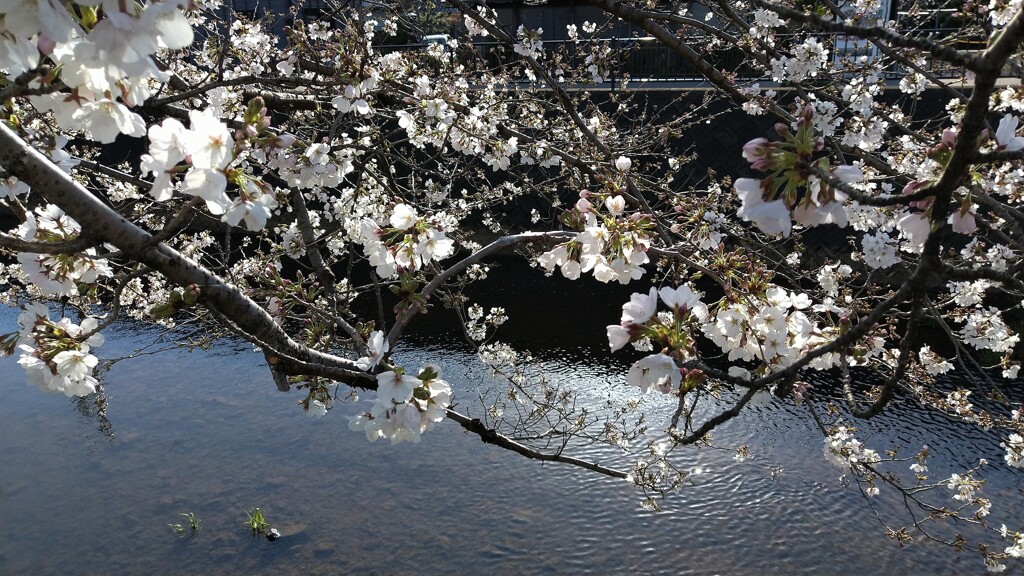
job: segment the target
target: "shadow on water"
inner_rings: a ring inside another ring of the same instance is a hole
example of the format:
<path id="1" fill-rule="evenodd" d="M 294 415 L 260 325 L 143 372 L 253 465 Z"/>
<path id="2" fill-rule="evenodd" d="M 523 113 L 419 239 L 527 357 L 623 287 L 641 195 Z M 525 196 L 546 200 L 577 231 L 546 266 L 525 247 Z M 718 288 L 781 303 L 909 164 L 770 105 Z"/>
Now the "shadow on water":
<path id="1" fill-rule="evenodd" d="M 424 437 L 420 445 L 369 444 L 361 434 L 348 431 L 346 416 L 357 409 L 341 403 L 321 421 L 303 417 L 297 395 L 276 392 L 260 354 L 234 344 L 211 352 L 175 352 L 118 364 L 105 378 L 104 405 L 43 394 L 27 385 L 14 359 L 0 359 L 0 574 L 389 574 L 491 573 L 502 574 L 955 574 L 981 572 L 975 556 L 956 557 L 948 549 L 915 543 L 903 552 L 888 538 L 855 488 L 842 486 L 841 472 L 824 461 L 821 439 L 801 408 L 782 404 L 752 409 L 716 434 L 722 445 L 749 444 L 755 456 L 740 464 L 731 451 L 691 450 L 681 455 L 686 464 L 706 471 L 654 513 L 639 510 L 641 495 L 621 482 L 559 465 L 541 465 L 485 445 L 446 423 Z M 505 306 L 512 318 L 498 336 L 531 350 L 552 378 L 582 390 L 585 398 L 632 397 L 622 378 L 628 355 L 605 361 L 604 325 L 614 322 L 630 290 L 542 281 L 535 270 L 498 266 L 485 290 L 471 296 L 484 307 Z M 970 432 L 903 403 L 894 414 L 872 423 L 873 441 L 897 440 L 913 452 L 927 439 L 944 458 L 980 451 L 1001 462 L 997 441 L 983 432 Z M 474 399 L 483 372 L 437 310 L 426 317 L 398 352 L 403 365 L 439 359 L 459 399 Z M 153 331 L 125 323 L 109 333 L 102 354 L 116 357 L 146 343 Z M 274 543 L 252 538 L 244 524 L 247 511 L 257 506 L 284 536 Z M 1021 499 L 1021 485 L 1013 477 L 994 474 L 985 490 Z M 178 537 L 167 527 L 191 511 L 203 522 L 199 533 Z M 617 466 L 628 462 L 616 448 L 589 447 L 582 454 Z M 665 424 L 670 405 L 654 396 L 647 399 L 654 429 Z M 515 306 L 516 282 L 535 284 L 534 297 Z M 16 313 L 0 311 L 0 333 L 14 324 Z M 1006 521 L 1020 527 L 1024 517 Z"/>

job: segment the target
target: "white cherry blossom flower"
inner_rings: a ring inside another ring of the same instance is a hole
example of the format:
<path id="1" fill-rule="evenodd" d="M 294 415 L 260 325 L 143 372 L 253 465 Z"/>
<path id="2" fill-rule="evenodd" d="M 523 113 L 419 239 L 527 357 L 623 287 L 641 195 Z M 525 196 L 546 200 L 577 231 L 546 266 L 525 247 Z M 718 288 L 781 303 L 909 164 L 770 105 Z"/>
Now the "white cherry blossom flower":
<path id="1" fill-rule="evenodd" d="M 99 100 L 84 103 L 73 115 L 73 120 L 92 133 L 93 137 L 101 143 L 113 143 L 119 133 L 134 137 L 142 137 L 146 132 L 145 125 L 141 117 L 129 111 L 125 105 L 113 100 L 104 98 Z"/>
<path id="2" fill-rule="evenodd" d="M 226 193 L 227 180 L 225 175 L 221 170 L 201 169 L 194 167 L 185 174 L 183 192 L 199 197 L 206 201 L 207 208 L 213 215 L 222 215 L 234 204 Z"/>
<path id="3" fill-rule="evenodd" d="M 205 170 L 217 170 L 226 168 L 233 158 L 233 150 L 234 142 L 229 128 L 214 115 L 212 110 L 207 109 L 203 111 L 193 111 L 189 112 L 190 124 L 190 129 L 185 135 L 184 139 L 187 151 L 195 168 Z"/>
<path id="4" fill-rule="evenodd" d="M 605 200 L 605 205 L 609 213 L 615 216 L 619 216 L 624 212 L 626 205 L 625 200 L 620 194 L 615 196 L 610 196 Z"/>
<path id="5" fill-rule="evenodd" d="M 626 379 L 629 384 L 640 388 L 642 393 L 648 393 L 653 387 L 664 393 L 669 393 L 680 385 L 682 376 L 671 357 L 663 354 L 655 354 L 646 357 L 634 363 L 627 373 Z"/>
<path id="6" fill-rule="evenodd" d="M 417 221 L 418 217 L 414 208 L 401 202 L 394 207 L 394 211 L 390 218 L 390 222 L 391 226 L 399 230 L 406 230 L 412 227 Z"/>
<path id="7" fill-rule="evenodd" d="M 657 288 L 652 287 L 648 294 L 632 293 L 630 301 L 622 306 L 622 312 L 621 321 L 623 325 L 632 324 L 644 324 L 653 317 L 657 309 L 658 297 L 658 292 Z"/>
<path id="8" fill-rule="evenodd" d="M 789 210 L 781 199 L 768 202 L 764 202 L 762 197 L 761 180 L 746 178 L 740 178 L 735 182 L 735 187 L 742 204 L 736 214 L 744 220 L 753 222 L 763 233 L 788 237 L 791 231 L 792 222 Z"/>
<path id="9" fill-rule="evenodd" d="M 631 337 L 630 331 L 622 325 L 608 325 L 606 330 L 611 352 L 615 352 L 623 348 L 630 341 Z"/>
<path id="10" fill-rule="evenodd" d="M 999 148 L 1008 151 L 1016 151 L 1024 148 L 1024 137 L 1020 137 L 1016 136 L 1016 131 L 1020 120 L 1015 116 L 1006 113 L 1000 121 L 995 134 L 995 139 Z"/>
<path id="11" fill-rule="evenodd" d="M 930 232 L 930 221 L 923 213 L 912 213 L 904 216 L 898 220 L 897 225 L 903 235 L 911 246 L 922 246 Z"/>
<path id="12" fill-rule="evenodd" d="M 231 226 L 236 226 L 244 220 L 247 229 L 251 231 L 262 230 L 271 216 L 271 211 L 277 204 L 272 195 L 260 193 L 255 201 L 246 196 L 241 196 L 235 199 L 232 204 L 222 216 L 222 220 Z"/>
<path id="13" fill-rule="evenodd" d="M 953 231 L 958 233 L 967 235 L 971 234 L 977 230 L 977 226 L 973 211 L 956 210 L 948 217 L 947 222 L 952 225 Z"/>
<path id="14" fill-rule="evenodd" d="M 684 285 L 677 288 L 663 287 L 659 291 L 662 300 L 669 308 L 692 310 L 700 305 L 700 294 L 693 291 L 689 285 Z"/>

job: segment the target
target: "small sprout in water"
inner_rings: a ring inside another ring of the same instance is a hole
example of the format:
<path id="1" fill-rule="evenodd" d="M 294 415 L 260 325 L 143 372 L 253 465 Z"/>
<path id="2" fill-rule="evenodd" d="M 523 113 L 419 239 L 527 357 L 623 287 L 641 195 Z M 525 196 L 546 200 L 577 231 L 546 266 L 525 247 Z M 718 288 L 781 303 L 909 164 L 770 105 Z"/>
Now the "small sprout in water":
<path id="1" fill-rule="evenodd" d="M 191 528 L 191 533 L 194 534 L 200 529 L 201 523 L 196 517 L 195 514 L 190 512 L 190 513 L 179 514 L 188 520 L 187 527 L 180 523 L 167 524 L 173 532 L 179 536 L 184 534 L 187 528 Z"/>
<path id="2" fill-rule="evenodd" d="M 193 533 L 198 532 L 201 526 L 201 521 L 196 517 L 193 512 L 181 514 L 181 516 L 185 517 L 188 521 L 189 526 L 192 532 Z"/>
<path id="3" fill-rule="evenodd" d="M 256 507 L 255 509 L 248 512 L 248 519 L 245 525 L 250 528 L 254 536 L 259 536 L 266 535 L 270 527 L 259 507 Z"/>

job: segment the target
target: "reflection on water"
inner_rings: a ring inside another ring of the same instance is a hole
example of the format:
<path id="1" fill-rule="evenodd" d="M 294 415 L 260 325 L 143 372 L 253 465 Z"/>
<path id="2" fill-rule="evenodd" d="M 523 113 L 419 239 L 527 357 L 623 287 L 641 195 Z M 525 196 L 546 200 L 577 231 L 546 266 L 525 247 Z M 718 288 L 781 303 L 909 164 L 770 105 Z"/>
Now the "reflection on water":
<path id="1" fill-rule="evenodd" d="M 319 422 L 301 416 L 298 394 L 277 393 L 260 355 L 236 344 L 210 353 L 177 352 L 118 364 L 105 379 L 107 422 L 90 403 L 81 404 L 29 388 L 12 358 L 0 362 L 0 574 L 431 574 L 454 573 L 534 574 L 621 573 L 652 574 L 954 574 L 979 572 L 980 561 L 972 556 L 959 559 L 944 548 L 915 544 L 902 551 L 888 539 L 855 488 L 845 488 L 822 456 L 822 441 L 799 408 L 752 410 L 716 434 L 723 445 L 749 444 L 755 456 L 743 463 L 734 462 L 731 451 L 693 450 L 684 457 L 707 472 L 665 503 L 661 514 L 639 511 L 640 495 L 621 482 L 561 465 L 542 465 L 485 445 L 450 424 L 441 425 L 418 445 L 370 444 L 347 428 L 345 403 Z M 591 340 L 543 333 L 535 350 L 552 378 L 581 387 L 594 399 L 635 393 L 620 382 L 622 365 L 583 362 L 600 341 L 607 318 L 597 317 L 579 331 Z M 430 324 L 399 351 L 403 364 L 441 359 L 448 379 L 468 404 L 475 397 L 480 371 L 452 332 Z M 925 426 L 954 427 L 905 406 L 898 417 L 878 422 L 879 438 L 896 438 L 913 451 L 923 442 Z M 124 325 L 110 332 L 102 354 L 114 357 L 146 343 L 147 330 Z M 246 511 L 257 505 L 285 536 L 274 543 L 252 539 L 243 525 Z M 986 446 L 994 462 L 1001 458 L 990 438 L 949 435 L 932 450 L 954 455 L 966 445 Z M 168 527 L 193 511 L 203 524 L 196 536 L 178 538 Z M 591 447 L 585 455 L 619 465 L 625 461 L 615 449 Z M 1005 479 L 988 488 L 1020 498 L 1020 486 Z M 573 296 L 580 307 L 609 297 L 599 294 Z M 0 312 L 0 332 L 13 325 L 15 314 Z M 650 407 L 664 415 L 653 396 Z"/>

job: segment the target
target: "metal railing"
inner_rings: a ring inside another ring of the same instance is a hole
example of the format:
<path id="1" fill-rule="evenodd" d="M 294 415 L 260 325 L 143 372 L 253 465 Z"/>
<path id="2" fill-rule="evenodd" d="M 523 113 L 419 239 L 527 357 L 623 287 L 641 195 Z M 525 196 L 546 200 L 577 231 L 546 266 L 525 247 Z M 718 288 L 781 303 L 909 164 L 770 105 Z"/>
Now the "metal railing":
<path id="1" fill-rule="evenodd" d="M 597 39 L 578 42 L 567 40 L 553 40 L 543 41 L 544 52 L 568 69 L 586 68 L 587 58 L 608 48 L 611 57 L 605 71 L 605 83 L 611 83 L 613 89 L 625 79 L 647 83 L 670 82 L 699 82 L 707 80 L 694 66 L 669 47 L 650 37 Z M 713 67 L 743 81 L 770 80 L 770 76 L 750 63 L 748 56 L 737 46 L 725 46 L 701 54 Z M 496 42 L 477 42 L 471 45 L 460 44 L 454 56 L 464 59 L 475 58 L 491 69 L 506 68 L 525 64 L 523 58 L 510 47 Z M 882 53 L 868 41 L 840 34 L 818 34 L 817 38 L 824 38 L 835 62 L 842 58 L 883 58 Z M 939 78 L 958 78 L 963 71 L 942 61 L 927 57 L 923 69 Z M 430 44 L 421 44 L 378 46 L 378 51 L 387 52 L 421 49 Z M 910 72 L 891 62 L 884 71 L 886 78 L 899 78 Z M 692 45 L 707 45 L 709 38 L 697 36 L 685 39 Z M 940 39 L 942 34 L 953 33 L 957 30 L 934 29 L 928 31 Z"/>

